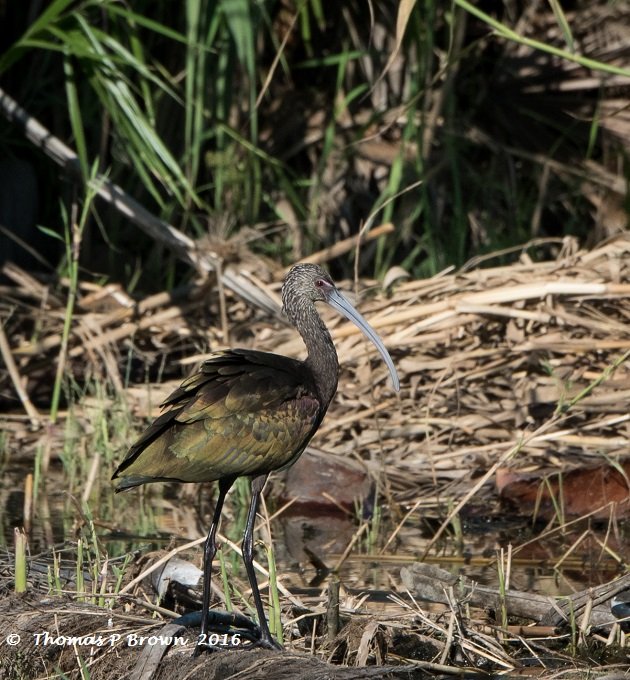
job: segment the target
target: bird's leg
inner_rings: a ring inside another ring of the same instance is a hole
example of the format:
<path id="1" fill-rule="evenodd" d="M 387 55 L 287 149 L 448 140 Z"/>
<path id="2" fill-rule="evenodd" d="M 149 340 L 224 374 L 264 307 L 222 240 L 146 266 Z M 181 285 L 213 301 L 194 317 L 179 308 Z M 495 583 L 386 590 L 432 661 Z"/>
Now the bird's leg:
<path id="1" fill-rule="evenodd" d="M 203 589 L 200 633 L 194 653 L 196 657 L 207 645 L 211 588 L 212 564 L 217 549 L 216 542 L 216 534 L 221 515 L 222 509 L 226 495 L 234 482 L 234 478 L 226 478 L 219 481 L 219 492 L 213 516 L 212 523 L 204 547 Z"/>
<path id="2" fill-rule="evenodd" d="M 258 585 L 253 564 L 253 533 L 260 495 L 267 479 L 267 475 L 261 475 L 253 479 L 251 483 L 252 494 L 242 546 L 242 554 L 257 613 L 261 635 L 260 640 L 255 644 L 270 649 L 282 649 L 281 645 L 271 636 L 264 610 Z"/>

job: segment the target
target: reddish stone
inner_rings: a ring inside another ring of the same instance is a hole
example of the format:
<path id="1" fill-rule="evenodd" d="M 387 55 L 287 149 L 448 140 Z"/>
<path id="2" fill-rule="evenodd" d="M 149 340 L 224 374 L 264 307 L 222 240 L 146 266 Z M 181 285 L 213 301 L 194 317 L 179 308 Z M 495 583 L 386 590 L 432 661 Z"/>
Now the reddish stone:
<path id="1" fill-rule="evenodd" d="M 279 501 L 285 503 L 295 499 L 290 510 L 292 514 L 303 513 L 308 514 L 312 511 L 340 513 L 348 512 L 354 514 L 356 506 L 365 508 L 370 501 L 372 482 L 365 468 L 357 462 L 322 453 L 315 454 L 307 452 L 286 472 L 284 488 Z"/>
<path id="2" fill-rule="evenodd" d="M 606 519 L 613 515 L 619 518 L 630 517 L 630 462 L 626 462 L 619 465 L 623 473 L 615 467 L 608 465 L 579 468 L 560 473 L 556 472 L 521 473 L 507 468 L 496 470 L 496 486 L 501 499 L 509 503 L 522 515 L 532 515 L 538 503 L 537 518 L 550 519 L 556 515 L 557 511 L 552 498 L 561 506 L 566 517 L 575 517 L 589 514 L 596 519 Z"/>

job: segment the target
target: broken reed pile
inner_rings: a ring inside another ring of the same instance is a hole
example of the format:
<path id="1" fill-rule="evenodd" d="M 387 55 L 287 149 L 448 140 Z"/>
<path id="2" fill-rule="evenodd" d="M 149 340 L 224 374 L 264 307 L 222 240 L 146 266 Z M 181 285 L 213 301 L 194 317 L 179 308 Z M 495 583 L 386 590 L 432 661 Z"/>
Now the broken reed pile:
<path id="1" fill-rule="evenodd" d="M 628 452 L 630 382 L 627 363 L 608 371 L 630 348 L 630 236 L 622 235 L 589 252 L 566 239 L 553 258 L 536 263 L 529 257 L 539 252 L 525 247 L 514 264 L 500 267 L 468 267 L 423 281 L 396 280 L 384 290 L 370 289 L 359 306 L 382 336 L 398 367 L 403 387 L 400 398 L 393 394 L 381 366 L 372 371 L 364 339 L 347 324 L 329 316 L 343 368 L 338 395 L 313 445 L 336 455 L 360 457 L 375 475 L 386 475 L 381 490 L 406 508 L 420 498 L 424 514 L 445 514 L 441 503 L 486 500 L 494 495 L 492 474 L 500 463 L 523 469 L 565 469 L 602 459 L 622 461 Z M 221 298 L 218 287 L 193 283 L 137 302 L 118 287 L 82 283 L 67 352 L 67 371 L 80 384 L 106 380 L 138 417 L 156 413 L 158 403 L 203 356 L 204 351 L 224 346 L 229 331 L 230 343 L 300 356 L 304 350 L 295 332 L 229 293 Z M 15 399 L 16 374 L 31 420 L 44 422 L 42 414 L 60 350 L 66 292 L 9 266 L 4 272 L 13 283 L 3 286 L 0 308 L 4 323 L 0 391 L 4 403 L 13 398 L 13 412 L 2 417 L 10 454 L 41 435 L 30 433 L 24 411 Z M 492 669 L 512 668 L 516 663 L 493 626 L 474 620 L 461 636 L 453 609 L 448 630 L 402 599 L 395 614 L 371 618 L 356 610 L 333 644 L 346 650 L 341 662 L 360 665 L 388 661 L 394 657 L 416 660 L 421 646 L 427 646 L 426 659 L 449 661 L 453 638 L 471 659 L 486 659 Z M 110 677 L 112 650 L 129 666 L 140 667 L 138 654 L 124 646 L 122 633 L 139 631 L 139 620 L 117 610 L 109 613 L 121 645 L 99 650 L 91 659 L 91 677 Z M 276 298 L 283 271 L 267 271 L 269 284 L 258 283 L 271 301 Z M 417 662 L 418 678 L 426 671 L 461 672 L 459 668 Z M 172 652 L 165 660 L 175 666 L 211 663 L 206 659 L 194 661 Z M 313 677 L 359 677 L 328 667 L 313 669 Z M 602 375 L 607 381 L 587 392 L 572 409 L 559 411 Z M 10 603 L 0 623 L 15 627 L 15 602 Z M 74 410 L 90 425 L 89 397 Z M 87 611 L 83 606 L 75 626 L 86 633 Z M 149 401 L 145 374 L 158 384 Z M 103 612 L 98 611 L 93 630 L 103 630 Z M 46 436 L 63 438 L 63 428 L 46 430 Z M 23 626 L 41 630 L 50 625 L 40 620 Z M 0 664 L 13 663 L 16 655 L 9 649 Z M 244 267 L 238 273 L 253 280 L 260 270 L 248 272 Z M 142 629 L 158 634 L 164 622 Z M 25 648 L 23 658 L 39 660 Z M 59 667 L 76 663 L 70 656 Z M 228 322 L 220 324 L 222 307 Z M 74 615 L 69 605 L 62 614 Z"/>
<path id="2" fill-rule="evenodd" d="M 383 338 L 397 364 L 403 387 L 400 397 L 393 395 L 380 366 L 372 374 L 365 341 L 350 325 L 329 316 L 342 367 L 339 391 L 313 446 L 341 456 L 360 456 L 375 473 L 385 470 L 392 499 L 402 503 L 421 494 L 425 510 L 438 503 L 438 498 L 464 498 L 471 489 L 471 471 L 490 470 L 500 459 L 519 469 L 566 469 L 606 457 L 616 460 L 628 455 L 630 378 L 626 364 L 589 392 L 566 415 L 549 422 L 559 404 L 566 404 L 610 368 L 630 347 L 630 235 L 623 234 L 590 251 L 580 250 L 572 238 L 559 243 L 554 258 L 536 262 L 529 257 L 540 255 L 536 247 L 524 248 L 514 264 L 490 268 L 487 262 L 472 262 L 460 271 L 418 281 L 398 279 L 385 291 L 372 287 L 359 307 Z M 151 409 L 155 414 L 160 399 L 210 351 L 232 343 L 302 357 L 304 347 L 294 331 L 230 294 L 218 295 L 216 286 L 194 283 L 137 302 L 117 286 L 82 283 L 67 352 L 67 369 L 78 383 L 104 378 L 138 415 L 148 416 L 146 378 L 160 383 L 152 392 Z M 3 286 L 1 312 L 4 324 L 4 363 L 0 368 L 0 398 L 17 408 L 14 385 L 18 375 L 31 420 L 44 420 L 32 402 L 44 403 L 60 348 L 65 293 L 9 265 L 3 272 L 13 283 Z M 282 271 L 264 272 L 271 284 L 262 283 L 260 271 L 239 269 L 239 274 L 261 288 L 270 301 L 277 301 Z M 29 437 L 22 412 L 6 418 L 10 449 Z M 479 488 L 479 498 L 493 493 L 491 483 Z M 6 367 L 14 363 L 13 376 Z"/>
<path id="3" fill-rule="evenodd" d="M 630 349 L 630 237 L 626 234 L 590 251 L 579 250 L 574 240 L 565 240 L 555 259 L 534 263 L 525 249 L 514 265 L 486 268 L 464 267 L 461 272 L 398 284 L 389 298 L 381 296 L 362 305 L 362 310 L 382 335 L 398 367 L 404 388 L 399 400 L 388 390 L 382 369 L 373 377 L 364 355 L 365 342 L 346 325 L 335 334 L 343 366 L 352 361 L 353 375 L 345 374 L 332 415 L 320 429 L 313 445 L 342 456 L 378 451 L 366 460 L 375 473 L 384 468 L 395 500 L 402 502 L 421 497 L 424 511 L 439 500 L 464 498 L 472 488 L 471 471 L 487 471 L 500 461 L 525 470 L 563 470 L 608 459 L 616 461 L 630 454 L 628 400 L 630 396 L 630 376 L 627 363 L 580 399 L 574 408 L 550 421 L 558 406 L 567 405 Z M 492 483 L 479 489 L 479 500 L 493 493 Z M 299 350 L 296 341 L 279 348 L 282 353 Z M 374 377 L 380 378 L 375 388 L 370 388 Z"/>
<path id="4" fill-rule="evenodd" d="M 581 399 L 574 409 L 545 429 L 558 406 L 567 405 L 630 349 L 630 275 L 629 262 L 630 238 L 625 234 L 590 252 L 578 250 L 576 242 L 567 240 L 554 260 L 533 263 L 526 252 L 511 266 L 479 269 L 465 268 L 458 273 L 399 285 L 389 300 L 382 299 L 363 306 L 363 311 L 385 339 L 394 356 L 406 389 L 398 403 L 380 383 L 371 402 L 365 399 L 370 383 L 365 359 L 360 358 L 363 344 L 355 334 L 341 342 L 341 356 L 358 361 L 354 379 L 363 389 L 341 389 L 334 415 L 319 432 L 320 446 L 343 456 L 377 447 L 383 452 L 377 464 L 384 463 L 395 497 L 400 501 L 422 495 L 424 508 L 430 498 L 461 498 L 470 488 L 471 471 L 487 470 L 521 441 L 509 465 L 520 468 L 569 470 L 573 467 L 628 455 L 630 377 L 627 364 Z M 378 429 L 371 424 L 374 405 L 378 413 Z M 342 427 L 347 437 L 338 436 Z"/>

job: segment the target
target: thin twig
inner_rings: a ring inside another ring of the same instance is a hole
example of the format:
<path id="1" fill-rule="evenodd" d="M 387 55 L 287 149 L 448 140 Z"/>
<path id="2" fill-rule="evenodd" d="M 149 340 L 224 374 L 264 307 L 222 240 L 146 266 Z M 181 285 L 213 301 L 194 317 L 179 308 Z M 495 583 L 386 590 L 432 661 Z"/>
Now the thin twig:
<path id="1" fill-rule="evenodd" d="M 3 324 L 0 322 L 0 353 L 4 361 L 17 394 L 31 422 L 32 428 L 38 428 L 41 423 L 41 417 L 34 405 L 32 403 L 24 387 L 18 370 L 16 365 L 5 333 Z"/>

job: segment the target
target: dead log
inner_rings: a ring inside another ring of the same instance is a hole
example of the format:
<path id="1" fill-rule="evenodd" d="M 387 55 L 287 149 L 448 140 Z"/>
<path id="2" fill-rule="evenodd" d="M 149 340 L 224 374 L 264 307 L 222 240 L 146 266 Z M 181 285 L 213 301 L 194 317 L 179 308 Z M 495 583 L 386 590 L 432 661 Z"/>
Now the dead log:
<path id="1" fill-rule="evenodd" d="M 455 576 L 447 571 L 426 563 L 415 563 L 401 569 L 401 578 L 404 586 L 416 598 L 421 600 L 448 604 L 451 587 L 458 602 L 464 602 L 476 607 L 499 612 L 504 606 L 508 615 L 532 620 L 540 625 L 561 628 L 569 623 L 572 617 L 579 621 L 586 612 L 589 617 L 589 626 L 597 628 L 609 628 L 617 621 L 610 610 L 609 602 L 614 595 L 630 587 L 630 573 L 608 583 L 583 590 L 570 596 L 565 596 L 556 598 L 513 590 L 507 590 L 503 595 L 499 589 L 481 585 L 463 576 Z"/>

